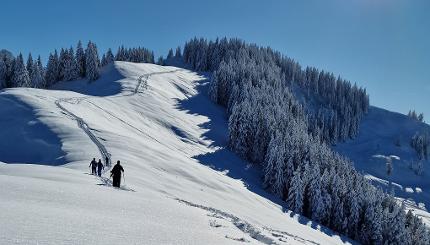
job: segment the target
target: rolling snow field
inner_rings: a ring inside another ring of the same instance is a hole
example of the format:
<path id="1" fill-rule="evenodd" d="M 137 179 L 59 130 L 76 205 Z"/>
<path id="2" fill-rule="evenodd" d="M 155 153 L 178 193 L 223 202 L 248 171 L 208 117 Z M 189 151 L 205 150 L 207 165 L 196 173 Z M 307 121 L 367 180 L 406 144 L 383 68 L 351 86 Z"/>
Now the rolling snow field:
<path id="1" fill-rule="evenodd" d="M 0 133 L 0 210 L 0 244 L 248 244 L 332 244 L 355 243 L 303 217 L 295 215 L 281 206 L 282 202 L 261 188 L 259 170 L 249 165 L 227 149 L 227 121 L 224 109 L 212 103 L 206 96 L 207 77 L 181 68 L 123 62 L 116 62 L 104 68 L 100 79 L 91 83 L 84 80 L 59 83 L 49 90 L 25 88 L 6 89 L 0 92 L 0 125 L 3 129 Z M 101 178 L 90 175 L 88 166 L 92 158 L 101 159 L 106 155 L 111 157 L 113 163 L 120 159 L 125 171 L 122 189 L 111 187 L 108 167 Z M 419 186 L 411 182 L 410 187 L 423 187 L 421 196 L 428 192 L 428 186 Z M 349 151 L 347 146 L 338 146 L 345 152 Z"/>

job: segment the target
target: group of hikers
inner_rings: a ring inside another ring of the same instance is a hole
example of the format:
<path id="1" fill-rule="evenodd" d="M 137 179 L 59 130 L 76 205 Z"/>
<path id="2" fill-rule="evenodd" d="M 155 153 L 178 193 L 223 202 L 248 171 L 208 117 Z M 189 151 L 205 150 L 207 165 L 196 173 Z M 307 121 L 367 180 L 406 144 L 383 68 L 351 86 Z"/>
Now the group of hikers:
<path id="1" fill-rule="evenodd" d="M 118 160 L 115 166 L 112 168 L 110 177 L 113 179 L 112 184 L 115 187 L 120 187 L 121 181 L 121 176 L 124 171 L 123 167 L 121 165 L 119 160 Z M 104 166 L 100 158 L 97 163 L 95 158 L 93 158 L 93 159 L 90 163 L 89 167 L 91 167 L 92 173 L 93 175 L 97 175 L 101 178 L 102 171 L 104 168 Z M 110 158 L 106 157 L 106 166 L 109 166 L 109 159 Z"/>

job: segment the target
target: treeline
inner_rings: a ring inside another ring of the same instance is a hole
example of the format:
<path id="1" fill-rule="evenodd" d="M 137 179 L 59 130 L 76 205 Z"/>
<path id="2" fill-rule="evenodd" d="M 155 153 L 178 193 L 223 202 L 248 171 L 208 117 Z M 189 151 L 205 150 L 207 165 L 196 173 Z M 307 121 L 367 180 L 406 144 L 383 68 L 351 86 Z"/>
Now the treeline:
<path id="1" fill-rule="evenodd" d="M 364 90 L 349 85 L 345 81 L 336 79 L 336 83 L 322 85 L 326 79 L 319 79 L 321 72 L 318 73 L 318 85 L 312 84 L 315 79 L 306 78 L 306 83 L 299 82 L 306 77 L 306 70 L 302 70 L 298 63 L 268 48 L 263 48 L 237 39 L 209 41 L 195 38 L 185 44 L 183 58 L 196 70 L 213 72 L 209 92 L 209 97 L 217 103 L 226 107 L 229 117 L 229 147 L 243 158 L 262 166 L 265 187 L 285 200 L 290 209 L 365 244 L 428 244 L 430 235 L 422 221 L 410 212 L 406 213 L 404 205 L 399 205 L 394 198 L 375 187 L 354 169 L 350 161 L 332 151 L 326 143 L 321 141 L 320 136 L 308 129 L 313 114 L 299 102 L 291 90 L 297 85 L 302 89 L 314 86 L 309 93 L 313 93 L 327 105 L 327 110 L 332 110 L 338 113 L 338 123 L 342 126 L 341 120 L 359 120 L 368 109 L 368 98 Z M 348 128 L 348 137 L 353 136 L 350 128 Z M 316 86 L 321 92 L 315 92 Z M 331 94 L 322 96 L 322 92 Z M 345 118 L 349 116 L 356 119 Z"/>
<path id="2" fill-rule="evenodd" d="M 50 53 L 46 67 L 43 66 L 40 55 L 35 61 L 30 53 L 25 64 L 23 55 L 19 54 L 16 58 L 9 52 L 3 51 L 0 56 L 0 88 L 21 87 L 46 88 L 60 81 L 69 81 L 81 78 L 86 78 L 90 81 L 98 79 L 100 75 L 100 68 L 116 60 L 121 61 L 139 62 L 154 63 L 154 56 L 153 52 L 141 47 L 135 48 L 124 48 L 124 46 L 119 47 L 116 55 L 114 56 L 110 48 L 104 55 L 100 61 L 98 50 L 95 43 L 89 41 L 85 50 L 83 47 L 80 40 L 76 47 L 76 51 L 71 47 L 67 49 L 62 48 L 59 53 L 56 49 Z"/>

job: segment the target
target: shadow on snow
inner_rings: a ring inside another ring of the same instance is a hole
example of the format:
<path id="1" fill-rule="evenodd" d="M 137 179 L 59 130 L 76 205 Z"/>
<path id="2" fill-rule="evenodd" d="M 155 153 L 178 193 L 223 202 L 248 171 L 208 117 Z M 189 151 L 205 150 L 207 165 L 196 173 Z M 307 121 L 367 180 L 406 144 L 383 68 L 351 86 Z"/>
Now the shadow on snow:
<path id="1" fill-rule="evenodd" d="M 0 139 L 0 161 L 8 163 L 19 163 L 47 165 L 61 165 L 66 163 L 66 153 L 61 149 L 62 144 L 60 138 L 47 126 L 37 118 L 33 108 L 16 96 L 5 94 L 2 92 L 0 95 L 0 114 L 2 117 L 0 121 Z"/>
<path id="2" fill-rule="evenodd" d="M 226 112 L 224 108 L 212 102 L 208 97 L 209 79 L 199 81 L 196 88 L 198 92 L 195 96 L 190 97 L 186 99 L 177 101 L 177 108 L 190 114 L 195 115 L 206 116 L 208 121 L 198 126 L 207 131 L 200 136 L 205 140 L 211 141 L 210 147 L 217 147 L 218 149 L 211 153 L 194 156 L 200 163 L 224 174 L 234 179 L 241 180 L 247 189 L 281 206 L 283 211 L 291 216 L 296 218 L 301 224 L 309 226 L 322 232 L 330 236 L 339 235 L 331 230 L 316 223 L 303 216 L 297 214 L 287 209 L 284 201 L 274 195 L 269 193 L 262 187 L 261 168 L 260 166 L 250 164 L 240 158 L 234 153 L 227 148 L 228 142 L 228 120 Z M 350 240 L 343 236 L 339 237 L 345 242 Z M 177 133 L 179 137 L 183 137 L 182 133 Z M 208 74 L 200 74 L 206 76 Z"/>

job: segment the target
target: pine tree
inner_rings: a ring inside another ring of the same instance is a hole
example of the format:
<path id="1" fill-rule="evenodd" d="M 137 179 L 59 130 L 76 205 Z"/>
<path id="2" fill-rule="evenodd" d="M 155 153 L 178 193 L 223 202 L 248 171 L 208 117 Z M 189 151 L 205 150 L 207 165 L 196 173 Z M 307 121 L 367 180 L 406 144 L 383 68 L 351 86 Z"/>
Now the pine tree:
<path id="1" fill-rule="evenodd" d="M 175 56 L 177 58 L 181 58 L 182 56 L 181 52 L 181 48 L 179 45 L 176 49 Z"/>
<path id="2" fill-rule="evenodd" d="M 85 77 L 86 73 L 86 58 L 84 50 L 82 46 L 82 44 L 80 40 L 77 45 L 76 54 L 76 59 L 78 66 L 79 72 L 79 76 L 81 77 Z"/>
<path id="3" fill-rule="evenodd" d="M 321 184 L 320 177 L 321 179 L 320 173 L 319 166 L 315 165 L 314 166 L 311 171 L 311 177 L 309 185 L 309 196 L 311 212 L 311 218 L 315 221 L 319 223 L 324 220 L 324 212 L 325 208 L 321 192 Z"/>
<path id="4" fill-rule="evenodd" d="M 33 65 L 31 77 L 32 80 L 31 81 L 32 87 L 37 88 L 44 88 L 45 86 L 44 76 L 43 72 L 42 68 L 43 69 L 40 56 L 39 56 L 37 60 Z"/>
<path id="5" fill-rule="evenodd" d="M 59 58 L 58 69 L 59 75 L 58 80 L 60 81 L 65 80 L 66 74 L 67 70 L 66 72 L 67 67 L 66 67 L 70 62 L 70 58 L 67 51 L 63 48 L 61 48 Z"/>
<path id="6" fill-rule="evenodd" d="M 290 186 L 287 201 L 288 208 L 295 212 L 300 214 L 302 213 L 304 194 L 304 186 L 300 175 L 300 170 L 296 170 L 293 175 L 293 177 L 290 183 Z"/>
<path id="7" fill-rule="evenodd" d="M 26 65 L 26 68 L 28 72 L 30 75 L 30 80 L 31 78 L 32 70 L 34 61 L 33 60 L 31 53 L 29 53 Z"/>
<path id="8" fill-rule="evenodd" d="M 101 65 L 102 67 L 106 65 L 107 65 L 106 56 L 104 53 L 102 56 L 101 63 Z"/>
<path id="9" fill-rule="evenodd" d="M 160 65 L 164 65 L 164 61 L 163 56 L 160 56 L 157 61 L 157 64 Z"/>
<path id="10" fill-rule="evenodd" d="M 169 59 L 173 58 L 173 50 L 171 49 L 169 49 L 167 57 L 167 59 Z"/>
<path id="11" fill-rule="evenodd" d="M 16 59 L 15 61 L 13 77 L 13 86 L 16 87 L 30 87 L 30 78 L 27 70 L 24 64 L 22 54 L 19 54 Z"/>
<path id="12" fill-rule="evenodd" d="M 106 63 L 107 64 L 113 63 L 115 59 L 111 49 L 109 48 L 105 55 Z"/>
<path id="13" fill-rule="evenodd" d="M 3 59 L 0 59 L 0 89 L 6 86 L 5 82 L 6 78 L 6 70 L 7 68 L 5 63 Z"/>
<path id="14" fill-rule="evenodd" d="M 67 81 L 76 80 L 79 76 L 79 70 L 77 61 L 74 54 L 73 48 L 72 47 L 67 51 L 66 49 L 65 51 L 67 59 L 65 60 L 64 69 L 64 80 Z"/>
<path id="15" fill-rule="evenodd" d="M 97 80 L 99 77 L 99 67 L 98 69 L 99 64 L 97 50 L 96 46 L 90 41 L 87 46 L 87 48 L 85 52 L 86 56 L 85 65 L 86 63 L 85 71 L 86 69 L 86 77 L 91 81 Z"/>
<path id="16" fill-rule="evenodd" d="M 4 86 L 6 87 L 10 87 L 12 86 L 13 72 L 13 66 L 15 62 L 15 57 L 8 51 L 4 50 L 0 50 L 0 60 L 4 61 L 0 65 L 4 66 L 3 70 L 2 74 L 3 73 Z"/>
<path id="17" fill-rule="evenodd" d="M 54 54 L 51 53 L 49 56 L 45 74 L 45 79 L 46 87 L 48 87 L 56 83 L 58 78 L 58 62 L 57 53 L 56 50 Z"/>
<path id="18" fill-rule="evenodd" d="M 417 120 L 421 122 L 424 122 L 424 115 L 425 114 L 421 113 L 417 116 Z"/>

